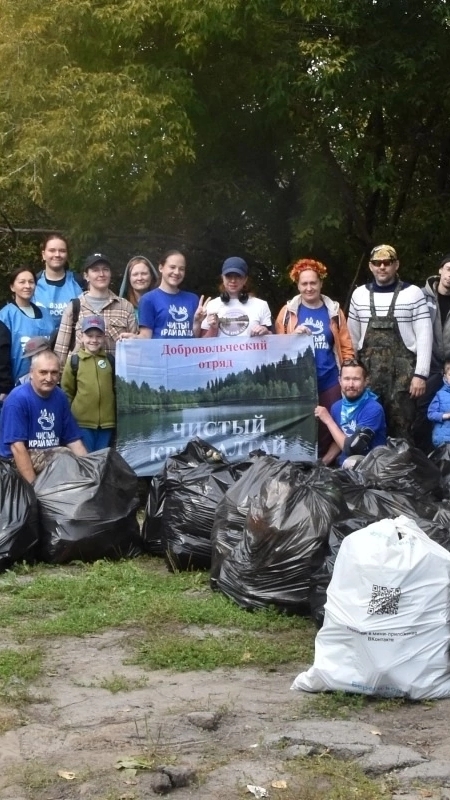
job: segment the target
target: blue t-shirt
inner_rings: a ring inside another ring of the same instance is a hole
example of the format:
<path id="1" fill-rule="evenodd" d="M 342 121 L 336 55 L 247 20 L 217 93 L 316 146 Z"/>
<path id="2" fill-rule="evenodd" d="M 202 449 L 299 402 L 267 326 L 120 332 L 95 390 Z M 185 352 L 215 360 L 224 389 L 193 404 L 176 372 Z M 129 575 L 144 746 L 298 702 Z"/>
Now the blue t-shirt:
<path id="1" fill-rule="evenodd" d="M 386 445 L 386 423 L 384 410 L 379 402 L 370 397 L 366 402 L 361 405 L 349 422 L 342 422 L 342 400 L 335 402 L 332 406 L 330 412 L 332 417 L 335 422 L 347 436 L 352 436 L 361 428 L 366 427 L 373 431 L 374 436 L 367 451 L 374 449 L 376 446 Z M 347 457 L 342 451 L 337 458 L 337 462 L 340 466 Z"/>
<path id="2" fill-rule="evenodd" d="M 49 311 L 53 323 L 54 329 L 59 329 L 63 312 L 70 301 L 81 294 L 83 290 L 75 278 L 73 272 L 67 270 L 63 279 L 53 282 L 49 282 L 46 278 L 44 271 L 38 279 L 32 300 L 36 305 Z"/>
<path id="3" fill-rule="evenodd" d="M 324 392 L 339 383 L 339 374 L 333 349 L 334 339 L 331 331 L 329 314 L 325 304 L 318 308 L 308 308 L 301 303 L 298 310 L 298 323 L 306 326 L 310 329 L 314 339 L 316 371 L 317 375 L 317 385 L 319 393 Z"/>
<path id="4" fill-rule="evenodd" d="M 81 431 L 70 410 L 69 402 L 65 394 L 59 387 L 55 387 L 49 397 L 44 398 L 37 394 L 29 382 L 14 389 L 5 399 L 0 420 L 0 455 L 10 459 L 12 455 L 10 445 L 15 442 L 24 442 L 29 449 L 56 447 L 69 444 L 81 438 Z"/>
<path id="5" fill-rule="evenodd" d="M 144 294 L 140 301 L 138 309 L 139 325 L 151 329 L 153 338 L 184 338 L 193 336 L 193 319 L 199 303 L 199 298 L 193 293 L 187 292 L 182 290 L 175 294 L 168 293 L 159 288 Z"/>

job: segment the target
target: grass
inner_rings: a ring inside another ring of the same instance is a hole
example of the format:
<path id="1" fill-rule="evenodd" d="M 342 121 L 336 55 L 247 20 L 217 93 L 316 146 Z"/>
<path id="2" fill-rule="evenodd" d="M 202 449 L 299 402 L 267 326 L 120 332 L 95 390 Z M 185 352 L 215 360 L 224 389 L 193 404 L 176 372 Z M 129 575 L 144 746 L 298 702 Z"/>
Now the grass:
<path id="1" fill-rule="evenodd" d="M 136 689 L 144 688 L 147 684 L 147 680 L 145 678 L 137 679 L 129 679 L 124 675 L 113 673 L 110 678 L 105 678 L 98 684 L 99 688 L 102 688 L 114 694 L 125 691 L 126 692 L 132 691 Z"/>
<path id="2" fill-rule="evenodd" d="M 287 663 L 303 661 L 310 648 L 294 640 L 291 633 L 277 634 L 266 632 L 264 637 L 248 631 L 236 632 L 221 637 L 209 636 L 201 640 L 193 639 L 179 631 L 166 631 L 162 627 L 159 631 L 155 631 L 137 646 L 137 653 L 132 662 L 149 669 L 160 669 L 165 668 L 183 671 L 204 669 L 211 670 L 220 667 L 240 667 L 248 665 L 256 665 L 264 667 L 272 667 Z"/>
<path id="3" fill-rule="evenodd" d="M 384 783 L 370 779 L 355 763 L 337 759 L 327 754 L 308 758 L 298 758 L 289 762 L 289 770 L 291 774 L 287 781 L 287 790 L 278 790 L 270 788 L 270 797 L 275 800 L 329 800 L 384 800 L 391 796 L 391 790 Z"/>
<path id="4" fill-rule="evenodd" d="M 334 719 L 347 719 L 364 709 L 372 707 L 378 712 L 383 713 L 393 712 L 403 707 L 412 706 L 418 703 L 405 698 L 387 698 L 375 697 L 359 694 L 350 694 L 340 691 L 325 693 L 320 693 L 312 697 L 303 708 L 302 717 L 309 714 Z M 434 701 L 424 700 L 419 705 L 432 707 Z"/>
<path id="5" fill-rule="evenodd" d="M 29 699 L 27 685 L 40 674 L 42 667 L 43 660 L 42 651 L 37 648 L 26 648 L 20 651 L 9 649 L 0 650 L 0 701 L 4 703 L 19 705 Z"/>
<path id="6" fill-rule="evenodd" d="M 25 646 L 36 640 L 64 636 L 81 636 L 116 628 L 127 628 L 131 650 L 130 661 L 148 669 L 192 670 L 251 665 L 271 668 L 290 661 L 298 665 L 312 660 L 315 629 L 312 623 L 302 618 L 279 613 L 273 609 L 251 612 L 242 609 L 222 595 L 209 590 L 209 575 L 203 572 L 169 573 L 158 559 L 143 558 L 116 562 L 99 561 L 92 564 L 77 564 L 65 567 L 46 566 L 20 567 L 4 574 L 0 579 L 0 629 Z M 27 683 L 39 674 L 41 661 L 40 650 L 29 650 L 26 657 L 18 652 L 4 651 L 4 664 L 0 650 L 0 688 L 13 674 Z M 132 688 L 124 676 L 113 675 L 100 685 L 112 692 L 125 691 Z M 202 631 L 201 639 L 195 632 Z"/>

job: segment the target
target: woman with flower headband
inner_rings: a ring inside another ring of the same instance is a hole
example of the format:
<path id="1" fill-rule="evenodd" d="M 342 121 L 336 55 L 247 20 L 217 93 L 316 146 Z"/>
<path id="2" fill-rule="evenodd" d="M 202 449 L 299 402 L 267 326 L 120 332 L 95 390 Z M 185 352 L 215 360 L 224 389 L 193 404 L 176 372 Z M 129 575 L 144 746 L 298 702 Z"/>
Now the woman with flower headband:
<path id="1" fill-rule="evenodd" d="M 300 259 L 294 263 L 289 273 L 291 280 L 297 284 L 299 293 L 281 309 L 275 323 L 275 333 L 280 334 L 299 334 L 312 335 L 314 339 L 318 394 L 318 404 L 330 410 L 333 403 L 341 398 L 341 391 L 339 381 L 339 370 L 344 360 L 354 358 L 354 351 L 344 315 L 337 302 L 321 293 L 323 281 L 327 275 L 327 267 L 322 263 L 313 259 Z M 326 453 L 332 441 L 329 430 L 319 421 L 318 442 L 318 452 L 319 458 Z"/>

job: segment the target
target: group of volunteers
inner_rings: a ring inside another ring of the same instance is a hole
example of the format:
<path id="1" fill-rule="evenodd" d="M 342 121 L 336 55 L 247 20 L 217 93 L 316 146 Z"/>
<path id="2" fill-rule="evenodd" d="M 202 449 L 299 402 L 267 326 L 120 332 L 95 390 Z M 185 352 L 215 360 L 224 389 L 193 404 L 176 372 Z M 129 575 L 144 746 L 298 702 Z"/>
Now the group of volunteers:
<path id="1" fill-rule="evenodd" d="M 318 389 L 318 453 L 324 464 L 343 464 L 348 456 L 361 456 L 390 436 L 405 438 L 428 453 L 434 446 L 450 440 L 450 255 L 441 259 L 436 276 L 429 277 L 423 289 L 399 278 L 399 262 L 395 248 L 385 244 L 372 248 L 369 259 L 370 280 L 353 291 L 347 320 L 338 303 L 321 292 L 328 268 L 316 259 L 301 258 L 291 266 L 289 274 L 299 293 L 282 307 L 274 322 L 267 302 L 257 297 L 252 289 L 247 262 L 238 256 L 227 258 L 222 265 L 219 295 L 211 300 L 180 288 L 186 273 L 186 257 L 176 249 L 162 255 L 157 270 L 145 256 L 134 256 L 127 264 L 118 296 L 111 289 L 111 263 L 103 253 L 94 253 L 85 260 L 82 276 L 68 270 L 68 244 L 63 235 L 49 234 L 42 247 L 43 270 L 37 275 L 27 267 L 14 269 L 8 280 L 13 299 L 0 310 L 0 458 L 13 461 L 26 480 L 34 480 L 43 449 L 68 446 L 77 456 L 112 445 L 115 427 L 114 358 L 116 342 L 132 338 L 161 338 L 263 336 L 273 334 L 312 336 Z"/>

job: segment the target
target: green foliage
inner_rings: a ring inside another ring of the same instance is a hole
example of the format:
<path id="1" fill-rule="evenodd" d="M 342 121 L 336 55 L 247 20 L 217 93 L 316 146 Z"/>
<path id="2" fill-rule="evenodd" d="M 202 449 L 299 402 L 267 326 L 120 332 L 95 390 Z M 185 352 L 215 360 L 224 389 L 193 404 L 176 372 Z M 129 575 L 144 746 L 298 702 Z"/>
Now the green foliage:
<path id="1" fill-rule="evenodd" d="M 0 195 L 27 198 L 40 206 L 52 223 L 70 230 L 78 242 L 106 240 L 117 232 L 144 233 L 158 249 L 168 241 L 189 247 L 199 267 L 191 282 L 201 288 L 213 288 L 220 259 L 234 251 L 250 257 L 261 294 L 281 305 L 277 287 L 279 276 L 293 257 L 312 252 L 332 266 L 335 278 L 330 291 L 342 297 L 358 262 L 374 241 L 387 240 L 396 244 L 411 278 L 432 270 L 437 255 L 448 248 L 446 221 L 449 213 L 450 169 L 448 38 L 449 9 L 441 0 L 398 0 L 394 3 L 317 0 L 153 0 L 83 0 L 77 4 L 69 0 L 3 0 L 0 39 Z"/>

